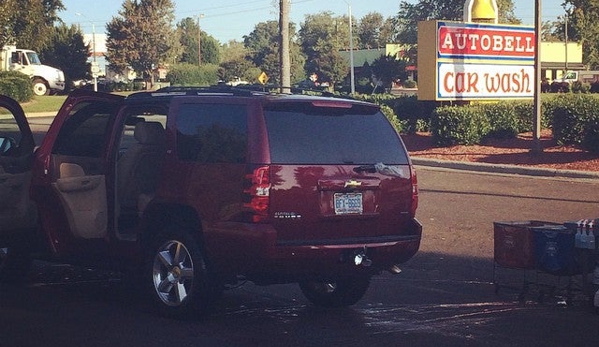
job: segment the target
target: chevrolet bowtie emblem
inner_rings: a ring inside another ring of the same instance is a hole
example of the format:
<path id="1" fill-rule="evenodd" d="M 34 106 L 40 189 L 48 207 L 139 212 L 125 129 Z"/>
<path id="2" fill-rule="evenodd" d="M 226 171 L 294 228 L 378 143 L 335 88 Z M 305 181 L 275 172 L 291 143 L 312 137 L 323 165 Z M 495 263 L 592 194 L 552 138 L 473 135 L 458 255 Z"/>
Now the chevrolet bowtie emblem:
<path id="1" fill-rule="evenodd" d="M 347 188 L 354 188 L 358 187 L 362 185 L 362 182 L 361 182 L 354 180 L 348 180 L 350 181 L 346 181 L 344 187 Z"/>

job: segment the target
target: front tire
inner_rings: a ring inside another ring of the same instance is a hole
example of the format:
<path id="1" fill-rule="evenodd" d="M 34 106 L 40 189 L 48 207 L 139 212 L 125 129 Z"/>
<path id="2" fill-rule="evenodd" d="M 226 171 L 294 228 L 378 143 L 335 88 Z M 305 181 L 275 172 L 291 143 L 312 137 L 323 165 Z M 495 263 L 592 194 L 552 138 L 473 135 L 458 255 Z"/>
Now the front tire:
<path id="1" fill-rule="evenodd" d="M 216 297 L 214 289 L 215 285 L 210 280 L 205 258 L 197 241 L 187 232 L 173 228 L 157 237 L 154 243 L 148 263 L 152 295 L 159 311 L 168 316 L 181 317 L 194 313 L 205 314 L 213 305 Z"/>
<path id="2" fill-rule="evenodd" d="M 35 95 L 40 96 L 49 95 L 50 93 L 50 89 L 49 89 L 47 84 L 44 80 L 40 78 L 37 78 L 33 80 L 33 91 Z"/>
<path id="3" fill-rule="evenodd" d="M 330 281 L 307 281 L 299 283 L 300 288 L 305 297 L 316 306 L 327 307 L 347 307 L 355 304 L 365 295 L 370 283 L 370 277 L 351 277 Z"/>

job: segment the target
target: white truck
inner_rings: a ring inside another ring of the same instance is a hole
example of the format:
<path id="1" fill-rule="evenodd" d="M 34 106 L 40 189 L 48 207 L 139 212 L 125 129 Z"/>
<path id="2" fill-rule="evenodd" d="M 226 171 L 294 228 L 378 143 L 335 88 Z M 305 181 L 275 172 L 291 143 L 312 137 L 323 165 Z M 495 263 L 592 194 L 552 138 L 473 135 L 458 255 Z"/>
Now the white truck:
<path id="1" fill-rule="evenodd" d="M 563 83 L 564 82 L 571 84 L 574 82 L 579 81 L 585 83 L 590 83 L 599 82 L 599 71 L 593 70 L 581 70 L 579 71 L 568 71 L 560 78 L 554 80 L 553 82 Z"/>
<path id="2" fill-rule="evenodd" d="M 46 95 L 64 90 L 65 86 L 65 78 L 62 70 L 42 64 L 37 53 L 35 51 L 24 49 L 19 49 L 12 45 L 7 45 L 2 48 L 0 56 L 0 71 L 18 71 L 29 76 L 32 81 L 34 94 L 39 95 Z"/>

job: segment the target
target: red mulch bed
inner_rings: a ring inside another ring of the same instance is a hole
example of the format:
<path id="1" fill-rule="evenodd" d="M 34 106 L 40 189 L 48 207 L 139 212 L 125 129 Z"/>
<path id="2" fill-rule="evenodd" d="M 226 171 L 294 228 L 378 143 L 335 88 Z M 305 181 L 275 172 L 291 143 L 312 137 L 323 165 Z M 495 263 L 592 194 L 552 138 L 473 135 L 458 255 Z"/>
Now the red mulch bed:
<path id="1" fill-rule="evenodd" d="M 552 137 L 550 130 L 543 130 L 541 134 L 541 145 L 544 152 L 537 154 L 531 153 L 533 142 L 531 133 L 524 133 L 513 139 L 491 139 L 481 145 L 441 147 L 436 147 L 433 143 L 431 133 L 403 134 L 402 138 L 411 156 L 416 157 L 455 161 L 477 162 L 499 164 L 521 165 L 535 167 L 541 167 L 557 169 L 591 171 L 599 171 L 599 153 L 590 153 L 571 146 L 558 146 L 556 142 Z"/>

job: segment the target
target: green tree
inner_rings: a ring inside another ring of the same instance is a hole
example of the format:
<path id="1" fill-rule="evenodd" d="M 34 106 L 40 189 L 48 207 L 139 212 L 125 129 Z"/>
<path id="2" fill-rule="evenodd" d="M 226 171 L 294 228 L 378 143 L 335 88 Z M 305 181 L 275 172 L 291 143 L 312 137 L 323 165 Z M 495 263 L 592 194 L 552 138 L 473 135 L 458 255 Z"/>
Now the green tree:
<path id="1" fill-rule="evenodd" d="M 280 57 L 279 48 L 280 44 L 279 29 L 277 20 L 258 23 L 249 35 L 244 36 L 244 45 L 247 50 L 249 59 L 270 77 L 269 82 L 279 86 L 280 82 L 279 79 Z M 305 58 L 301 52 L 301 48 L 297 42 L 295 25 L 291 22 L 290 27 L 290 46 L 291 68 L 291 83 L 297 83 L 305 78 L 304 68 Z"/>
<path id="2" fill-rule="evenodd" d="M 0 2 L 0 23 L 4 23 L 0 27 L 0 48 L 7 44 L 14 41 L 14 32 L 15 14 L 13 10 L 16 6 L 16 0 L 4 0 Z"/>
<path id="3" fill-rule="evenodd" d="M 563 6 L 568 9 L 569 14 L 568 28 L 568 39 L 571 41 L 577 41 L 581 43 L 583 48 L 583 63 L 593 69 L 599 68 L 599 27 L 597 24 L 599 21 L 599 3 L 595 0 L 569 0 L 564 2 Z"/>
<path id="4" fill-rule="evenodd" d="M 106 58 L 117 72 L 130 67 L 153 85 L 154 79 L 154 70 L 160 66 L 174 61 L 181 53 L 181 48 L 177 31 L 173 29 L 174 11 L 174 3 L 170 0 L 125 0 L 118 16 L 113 18 L 107 25 L 107 49 Z"/>
<path id="5" fill-rule="evenodd" d="M 384 28 L 385 22 L 383 15 L 377 12 L 371 12 L 362 17 L 358 25 L 359 47 L 365 49 L 384 47 L 387 42 L 381 42 L 381 36 L 384 32 Z"/>
<path id="6" fill-rule="evenodd" d="M 396 40 L 402 43 L 413 44 L 417 43 L 417 25 L 419 21 L 433 20 L 435 19 L 446 20 L 463 21 L 463 16 L 464 0 L 444 0 L 440 1 L 432 0 L 423 0 L 416 3 L 412 3 L 405 1 L 400 2 L 400 8 L 398 13 L 394 20 L 396 31 Z M 509 24 L 517 24 L 521 22 L 514 16 L 514 6 L 512 0 L 497 0 L 499 16 L 499 22 Z"/>
<path id="7" fill-rule="evenodd" d="M 261 71 L 250 61 L 244 58 L 235 58 L 228 60 L 221 63 L 218 74 L 221 80 L 227 82 L 233 81 L 239 79 L 252 83 L 256 81 Z"/>
<path id="8" fill-rule="evenodd" d="M 222 81 L 227 82 L 237 79 L 241 79 L 250 82 L 256 81 L 260 73 L 260 69 L 255 66 L 251 60 L 247 58 L 249 56 L 249 52 L 243 43 L 233 40 L 222 46 L 221 56 L 224 58 L 220 65 L 219 72 L 219 77 Z"/>
<path id="9" fill-rule="evenodd" d="M 78 27 L 74 26 L 67 27 L 64 23 L 52 29 L 50 43 L 47 48 L 40 52 L 42 60 L 49 65 L 59 68 L 64 71 L 68 86 L 74 80 L 88 78 L 90 73 L 90 65 L 87 60 L 91 53 L 89 46 L 85 44 L 82 32 Z"/>
<path id="10" fill-rule="evenodd" d="M 379 36 L 379 46 L 384 47 L 387 43 L 391 43 L 395 42 L 394 37 L 395 36 L 394 31 L 395 33 L 394 21 L 392 17 L 388 17 L 383 24 L 380 31 Z"/>
<path id="11" fill-rule="evenodd" d="M 180 21 L 177 26 L 177 31 L 179 32 L 180 42 L 183 49 L 180 57 L 179 62 L 198 65 L 199 54 L 198 53 L 198 33 L 200 29 L 197 23 L 193 18 L 187 17 Z M 202 30 L 200 39 L 201 51 L 200 49 L 202 64 L 218 64 L 220 61 L 220 42 Z"/>
<path id="12" fill-rule="evenodd" d="M 373 75 L 375 76 L 377 80 L 381 81 L 383 86 L 386 90 L 391 88 L 392 82 L 398 79 L 401 80 L 405 80 L 408 75 L 406 71 L 407 60 L 403 59 L 398 59 L 398 57 L 391 55 L 383 55 L 374 61 L 371 66 Z"/>
<path id="13" fill-rule="evenodd" d="M 349 17 L 333 17 L 332 12 L 319 12 L 321 13 L 306 16 L 299 32 L 299 38 L 302 50 L 306 57 L 305 69 L 308 75 L 314 72 L 318 74 L 320 81 L 335 83 L 342 81 L 347 75 L 349 71 L 349 64 L 339 53 L 340 49 L 349 49 Z"/>
<path id="14" fill-rule="evenodd" d="M 61 0 L 27 0 L 23 1 L 11 0 L 2 0 L 0 3 L 0 28 L 0 46 L 13 43 L 20 47 L 41 51 L 49 42 L 51 29 L 53 28 L 54 24 L 60 21 L 57 14 L 60 11 L 65 9 Z"/>

